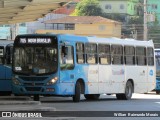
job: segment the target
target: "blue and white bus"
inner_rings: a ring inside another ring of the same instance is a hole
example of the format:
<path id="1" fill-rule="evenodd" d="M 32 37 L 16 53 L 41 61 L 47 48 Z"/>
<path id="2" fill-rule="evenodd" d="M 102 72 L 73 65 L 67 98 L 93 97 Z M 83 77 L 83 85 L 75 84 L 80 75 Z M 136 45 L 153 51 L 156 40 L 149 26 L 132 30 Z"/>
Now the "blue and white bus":
<path id="1" fill-rule="evenodd" d="M 12 59 L 13 42 L 14 41 L 4 40 L 0 40 L 0 95 L 10 95 L 12 92 L 11 87 L 12 71 L 11 67 Z"/>
<path id="2" fill-rule="evenodd" d="M 127 39 L 109 38 L 87 37 L 78 36 L 72 35 L 67 35 L 41 34 L 32 34 L 28 35 L 21 35 L 17 36 L 14 43 L 13 64 L 13 93 L 21 95 L 33 95 L 35 100 L 39 100 L 39 95 L 68 96 L 72 96 L 74 102 L 79 102 L 81 94 L 85 94 L 84 95 L 86 99 L 98 99 L 100 95 L 105 93 L 110 94 L 116 94 L 117 99 L 123 100 L 122 99 L 126 100 L 131 99 L 133 93 L 143 93 L 151 91 L 155 88 L 155 79 L 154 46 L 152 41 L 139 41 Z"/>
<path id="3" fill-rule="evenodd" d="M 155 49 L 155 53 L 156 65 L 156 86 L 155 90 L 157 94 L 160 94 L 160 49 Z"/>

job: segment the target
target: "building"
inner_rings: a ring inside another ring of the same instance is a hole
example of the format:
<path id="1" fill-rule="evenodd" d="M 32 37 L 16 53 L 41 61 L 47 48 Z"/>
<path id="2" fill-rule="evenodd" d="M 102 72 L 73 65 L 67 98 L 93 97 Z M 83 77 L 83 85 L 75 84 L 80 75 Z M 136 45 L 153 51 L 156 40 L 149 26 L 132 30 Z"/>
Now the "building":
<path id="1" fill-rule="evenodd" d="M 46 21 L 56 19 L 64 17 L 69 15 L 75 10 L 76 4 L 81 0 L 72 0 L 72 1 L 65 5 L 61 7 L 56 9 L 50 13 L 49 12 L 46 16 L 45 14 L 45 17 L 38 19 L 38 21 L 30 22 L 27 23 L 27 33 L 31 34 L 36 32 L 36 30 L 41 29 L 50 29 L 50 26 L 49 25 L 45 26 L 47 25 L 43 23 Z"/>
<path id="2" fill-rule="evenodd" d="M 138 15 L 138 11 L 137 7 L 138 9 L 139 0 L 98 0 L 100 1 L 100 5 L 104 13 L 111 14 L 118 14 L 124 17 L 124 21 L 127 22 L 129 21 L 127 20 L 129 20 L 131 16 L 136 16 Z"/>
<path id="3" fill-rule="evenodd" d="M 158 0 L 147 0 L 147 6 L 148 4 L 147 9 L 147 13 L 150 14 L 155 15 L 156 22 L 157 21 L 160 25 L 160 1 Z M 153 19 L 153 21 L 154 21 L 154 20 Z"/>
<path id="4" fill-rule="evenodd" d="M 52 27 L 50 29 L 46 30 L 41 29 L 36 31 L 36 33 L 47 33 L 49 32 L 59 34 L 72 34 L 84 36 L 90 36 L 107 37 L 116 37 L 121 38 L 121 23 L 113 20 L 104 18 L 99 16 L 66 16 L 68 17 L 59 18 L 61 19 L 56 19 L 45 22 L 47 27 L 47 24 L 52 25 Z"/>

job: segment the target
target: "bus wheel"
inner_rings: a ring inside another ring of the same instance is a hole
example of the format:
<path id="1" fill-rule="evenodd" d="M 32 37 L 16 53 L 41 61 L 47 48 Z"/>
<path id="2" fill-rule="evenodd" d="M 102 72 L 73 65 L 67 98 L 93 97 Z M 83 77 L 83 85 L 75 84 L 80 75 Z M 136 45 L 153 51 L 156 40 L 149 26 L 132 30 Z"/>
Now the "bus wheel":
<path id="1" fill-rule="evenodd" d="M 81 87 L 80 82 L 77 82 L 75 88 L 75 95 L 73 95 L 73 102 L 79 102 L 80 100 L 81 91 Z"/>
<path id="2" fill-rule="evenodd" d="M 160 94 L 160 91 L 156 91 L 156 94 Z"/>
<path id="3" fill-rule="evenodd" d="M 131 82 L 132 81 L 127 81 L 126 85 L 125 92 L 126 93 L 122 94 L 122 98 L 123 100 L 127 100 L 131 99 L 133 91 L 133 86 Z"/>
<path id="4" fill-rule="evenodd" d="M 122 100 L 123 98 L 123 94 L 116 94 L 116 98 L 119 100 Z"/>
<path id="5" fill-rule="evenodd" d="M 98 100 L 100 96 L 100 94 L 87 94 L 83 96 L 88 100 Z"/>
<path id="6" fill-rule="evenodd" d="M 39 101 L 39 95 L 34 95 L 33 97 L 34 101 Z"/>
<path id="7" fill-rule="evenodd" d="M 126 84 L 125 93 L 123 94 L 116 94 L 117 99 L 120 100 L 127 100 L 131 99 L 133 91 L 133 86 L 131 82 L 129 80 Z"/>

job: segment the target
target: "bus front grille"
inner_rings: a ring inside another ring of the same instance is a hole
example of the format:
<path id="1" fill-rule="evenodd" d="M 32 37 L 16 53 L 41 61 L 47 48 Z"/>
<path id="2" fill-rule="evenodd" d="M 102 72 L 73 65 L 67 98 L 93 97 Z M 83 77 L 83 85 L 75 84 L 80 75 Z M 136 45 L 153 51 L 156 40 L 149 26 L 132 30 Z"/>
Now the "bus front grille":
<path id="1" fill-rule="evenodd" d="M 24 88 L 28 91 L 41 91 L 41 87 L 26 87 Z"/>
<path id="2" fill-rule="evenodd" d="M 25 81 L 43 81 L 47 79 L 47 77 L 24 77 L 20 76 L 19 78 Z"/>
<path id="3" fill-rule="evenodd" d="M 45 84 L 43 83 L 33 83 L 35 84 L 31 83 L 24 83 L 25 86 L 43 86 Z"/>

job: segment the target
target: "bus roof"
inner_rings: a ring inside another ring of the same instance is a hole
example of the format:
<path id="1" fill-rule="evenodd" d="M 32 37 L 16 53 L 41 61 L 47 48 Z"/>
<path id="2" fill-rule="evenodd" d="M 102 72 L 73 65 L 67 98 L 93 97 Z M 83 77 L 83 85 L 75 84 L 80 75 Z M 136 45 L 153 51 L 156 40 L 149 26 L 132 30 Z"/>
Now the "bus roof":
<path id="1" fill-rule="evenodd" d="M 153 41 L 151 40 L 147 41 L 143 41 L 131 39 L 122 39 L 113 37 L 109 38 L 104 38 L 93 36 L 92 37 L 86 36 L 80 36 L 68 34 L 26 34 L 22 35 L 18 35 L 17 37 L 43 37 L 41 36 L 48 37 L 55 37 L 55 36 L 59 37 L 64 40 L 67 40 L 71 42 L 73 41 L 74 42 L 91 42 L 101 44 L 101 43 L 104 44 L 118 44 L 132 46 L 143 46 L 154 47 Z"/>
<path id="2" fill-rule="evenodd" d="M 131 39 L 122 39 L 113 37 L 109 38 L 103 38 L 92 36 L 94 37 L 75 36 L 77 35 L 62 35 L 61 34 L 62 38 L 67 39 L 68 37 L 68 40 L 75 41 L 75 40 L 81 42 L 89 42 L 87 41 L 91 42 L 95 43 L 95 42 L 99 44 L 119 44 L 124 45 L 139 46 L 143 46 L 154 47 L 153 41 L 151 40 L 147 41 L 143 41 Z"/>

